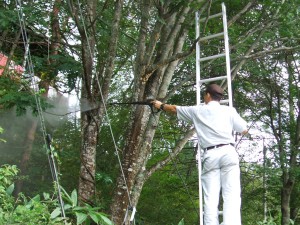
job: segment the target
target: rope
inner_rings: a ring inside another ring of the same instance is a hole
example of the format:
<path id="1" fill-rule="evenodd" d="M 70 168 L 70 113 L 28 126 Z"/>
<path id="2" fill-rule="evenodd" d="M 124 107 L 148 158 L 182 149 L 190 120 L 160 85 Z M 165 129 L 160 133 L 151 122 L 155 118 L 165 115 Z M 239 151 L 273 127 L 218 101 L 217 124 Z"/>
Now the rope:
<path id="1" fill-rule="evenodd" d="M 62 199 L 60 186 L 59 182 L 58 175 L 56 168 L 54 156 L 52 152 L 51 148 L 49 148 L 49 142 L 47 142 L 47 135 L 44 117 L 43 118 L 41 103 L 40 99 L 37 93 L 38 93 L 39 89 L 36 81 L 35 80 L 33 65 L 31 58 L 29 47 L 29 39 L 27 35 L 26 28 L 25 20 L 23 15 L 24 15 L 22 8 L 22 6 L 20 0 L 16 0 L 16 6 L 18 13 L 18 17 L 20 24 L 21 31 L 25 50 L 24 62 L 23 66 L 26 67 L 26 62 L 28 62 L 27 65 L 29 73 L 30 79 L 31 84 L 35 92 L 34 94 L 37 107 L 38 115 L 40 119 L 41 127 L 42 132 L 45 144 L 45 146 L 47 146 L 49 151 L 48 158 L 49 163 L 52 177 L 55 183 L 57 188 L 57 192 L 59 203 L 60 204 L 62 217 L 65 218 L 64 204 Z"/>
<path id="2" fill-rule="evenodd" d="M 99 90 L 99 91 L 105 114 L 109 128 L 112 139 L 117 157 L 118 161 L 121 171 L 124 183 L 125 184 L 128 197 L 128 200 L 131 207 L 132 204 L 128 187 L 127 182 L 119 154 L 117 145 L 115 139 L 109 116 L 106 105 L 103 95 L 100 83 L 97 75 L 96 74 L 96 79 Z M 86 39 L 89 40 L 89 36 L 88 36 L 85 23 L 83 19 L 83 15 L 79 0 L 77 0 L 78 7 L 82 22 L 85 35 Z M 87 41 L 88 45 L 88 48 L 91 59 L 92 58 L 92 54 L 91 47 L 89 41 Z M 127 215 L 126 215 L 124 220 L 126 220 Z M 71 5 L 69 2 L 69 6 L 71 7 Z M 71 10 L 72 13 L 72 7 L 70 10 Z"/>

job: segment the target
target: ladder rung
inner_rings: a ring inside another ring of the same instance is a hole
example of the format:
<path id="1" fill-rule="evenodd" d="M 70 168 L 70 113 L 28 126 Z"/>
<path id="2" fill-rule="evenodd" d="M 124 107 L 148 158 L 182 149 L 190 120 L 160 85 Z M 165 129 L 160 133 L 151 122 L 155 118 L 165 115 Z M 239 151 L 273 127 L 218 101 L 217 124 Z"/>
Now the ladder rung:
<path id="1" fill-rule="evenodd" d="M 201 38 L 200 39 L 199 41 L 203 41 L 218 37 L 225 35 L 224 34 L 224 32 L 220 32 L 222 33 L 219 33 L 211 35 Z"/>
<path id="2" fill-rule="evenodd" d="M 221 54 L 210 56 L 202 58 L 199 59 L 199 62 L 205 61 L 213 59 L 218 58 L 225 56 L 225 53 L 221 53 Z"/>
<path id="3" fill-rule="evenodd" d="M 200 19 L 199 22 L 203 22 L 207 20 L 207 19 L 208 18 L 208 20 L 214 18 L 221 16 L 222 16 L 222 12 L 217 14 L 211 15 L 211 16 Z"/>
<path id="4" fill-rule="evenodd" d="M 205 83 L 213 81 L 222 80 L 227 78 L 227 76 L 218 76 L 220 77 L 216 77 L 204 79 L 199 81 L 201 83 L 199 84 L 204 83 Z"/>

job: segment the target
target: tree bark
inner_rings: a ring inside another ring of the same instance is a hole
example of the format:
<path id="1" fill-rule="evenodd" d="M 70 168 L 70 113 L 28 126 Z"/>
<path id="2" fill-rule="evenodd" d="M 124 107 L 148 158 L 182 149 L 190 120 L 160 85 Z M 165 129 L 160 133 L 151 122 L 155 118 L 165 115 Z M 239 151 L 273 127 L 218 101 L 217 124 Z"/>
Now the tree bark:
<path id="1" fill-rule="evenodd" d="M 290 223 L 290 202 L 291 194 L 293 187 L 294 182 L 292 180 L 288 180 L 288 182 L 283 184 L 284 186 L 282 187 L 281 194 L 281 210 L 282 216 L 281 221 L 281 225 L 289 225 Z"/>
<path id="2" fill-rule="evenodd" d="M 80 169 L 78 193 L 81 204 L 84 202 L 92 204 L 94 199 L 95 193 L 96 154 L 96 147 L 98 139 L 100 119 L 97 108 L 86 112 L 81 112 L 81 147 L 80 158 L 81 162 Z M 94 74 L 93 70 L 94 66 L 95 42 L 95 35 L 88 35 L 93 27 L 95 25 L 90 22 L 95 20 L 96 8 L 96 1 L 92 1 L 88 1 L 85 9 L 86 15 L 85 13 L 86 18 L 81 18 L 77 17 L 82 14 L 80 7 L 74 15 L 76 19 L 75 19 L 81 38 L 81 55 L 83 66 L 83 74 L 81 92 L 81 98 L 86 100 L 89 104 L 94 105 L 97 98 L 97 94 L 93 93 L 92 81 Z M 86 27 L 90 27 L 89 31 Z M 80 25 L 84 23 L 83 27 Z"/>

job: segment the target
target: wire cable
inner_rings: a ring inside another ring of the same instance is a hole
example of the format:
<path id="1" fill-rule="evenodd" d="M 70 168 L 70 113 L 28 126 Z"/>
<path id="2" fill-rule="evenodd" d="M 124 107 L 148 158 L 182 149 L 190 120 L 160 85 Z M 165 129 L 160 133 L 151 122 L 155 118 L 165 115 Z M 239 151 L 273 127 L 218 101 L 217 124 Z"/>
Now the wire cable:
<path id="1" fill-rule="evenodd" d="M 40 119 L 41 128 L 45 145 L 46 146 L 48 146 L 47 137 L 47 132 L 45 124 L 45 121 L 42 112 L 41 102 L 40 98 L 38 94 L 39 89 L 36 81 L 35 80 L 33 65 L 30 52 L 29 45 L 29 39 L 27 35 L 24 14 L 22 9 L 22 5 L 20 0 L 16 0 L 16 6 L 18 14 L 18 19 L 19 19 L 22 36 L 25 50 L 24 63 L 23 65 L 25 66 L 24 71 L 27 63 L 27 66 L 29 73 L 31 84 L 33 88 L 35 93 L 34 93 L 38 114 L 38 115 Z M 62 199 L 61 190 L 59 182 L 58 175 L 55 163 L 55 159 L 51 149 L 48 148 L 49 152 L 49 154 L 47 154 L 51 172 L 52 176 L 53 179 L 56 185 L 57 190 L 58 200 L 60 205 L 62 217 L 65 218 L 64 204 Z"/>

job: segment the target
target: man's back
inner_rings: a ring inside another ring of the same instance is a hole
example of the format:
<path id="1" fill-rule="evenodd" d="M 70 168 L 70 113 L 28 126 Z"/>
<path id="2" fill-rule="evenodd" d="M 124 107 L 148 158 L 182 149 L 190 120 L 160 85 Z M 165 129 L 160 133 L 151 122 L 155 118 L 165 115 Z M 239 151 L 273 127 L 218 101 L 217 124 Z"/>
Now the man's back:
<path id="1" fill-rule="evenodd" d="M 246 122 L 239 116 L 234 108 L 222 105 L 221 105 L 216 101 L 210 101 L 208 104 L 200 106 L 195 106 L 185 107 L 177 106 L 177 114 L 179 119 L 189 122 L 192 122 L 195 126 L 200 143 L 203 148 L 220 144 L 227 144 L 234 143 L 234 139 L 232 135 L 232 131 L 235 130 L 238 132 L 242 132 L 246 126 Z"/>

